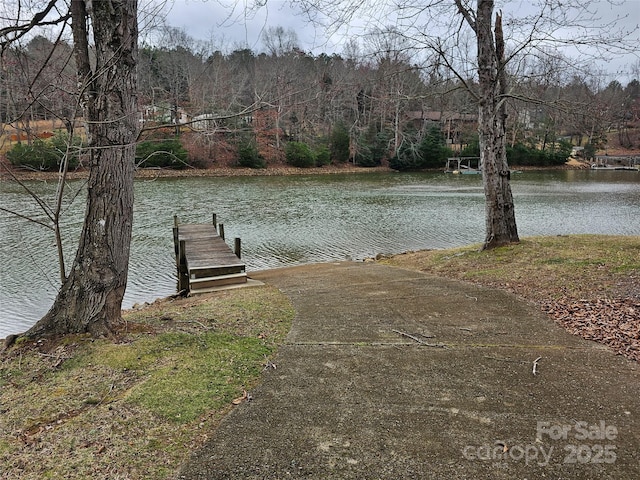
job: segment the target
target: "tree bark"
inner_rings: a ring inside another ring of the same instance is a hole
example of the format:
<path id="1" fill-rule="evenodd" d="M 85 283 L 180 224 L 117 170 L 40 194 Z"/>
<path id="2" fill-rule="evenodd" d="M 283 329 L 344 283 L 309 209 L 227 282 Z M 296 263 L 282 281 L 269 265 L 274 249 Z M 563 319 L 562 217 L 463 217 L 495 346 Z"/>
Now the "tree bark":
<path id="1" fill-rule="evenodd" d="M 504 97 L 506 90 L 506 78 L 504 56 L 504 41 L 502 35 L 501 18 L 499 14 L 496 19 L 495 38 L 492 29 L 492 20 L 494 4 L 493 0 L 478 0 L 476 19 L 474 24 L 477 40 L 480 96 L 478 125 L 485 200 L 486 233 L 483 249 L 488 249 L 519 242 L 516 223 L 514 206 L 510 183 L 510 173 L 506 156 L 506 111 Z"/>
<path id="2" fill-rule="evenodd" d="M 127 281 L 133 214 L 133 191 L 135 144 L 139 131 L 137 108 L 137 0 L 102 0 L 89 3 L 85 0 L 72 0 L 71 4 L 75 52 L 87 129 L 90 158 L 90 168 L 85 219 L 75 259 L 69 274 L 48 313 L 25 334 L 29 337 L 88 332 L 95 336 L 111 334 L 121 320 L 121 307 Z M 89 19 L 95 45 L 95 58 L 93 68 L 89 56 L 89 36 L 86 26 Z"/>

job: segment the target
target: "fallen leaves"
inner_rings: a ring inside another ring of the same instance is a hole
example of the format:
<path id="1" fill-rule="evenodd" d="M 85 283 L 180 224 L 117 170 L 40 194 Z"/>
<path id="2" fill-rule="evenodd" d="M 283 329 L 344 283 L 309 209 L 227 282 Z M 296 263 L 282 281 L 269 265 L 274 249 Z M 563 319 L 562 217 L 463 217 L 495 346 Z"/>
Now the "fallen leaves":
<path id="1" fill-rule="evenodd" d="M 542 303 L 543 310 L 572 334 L 607 345 L 617 353 L 626 357 L 640 362 L 640 303 L 639 299 L 626 298 L 612 299 L 600 298 L 592 300 L 575 300 L 563 298 L 558 300 Z"/>

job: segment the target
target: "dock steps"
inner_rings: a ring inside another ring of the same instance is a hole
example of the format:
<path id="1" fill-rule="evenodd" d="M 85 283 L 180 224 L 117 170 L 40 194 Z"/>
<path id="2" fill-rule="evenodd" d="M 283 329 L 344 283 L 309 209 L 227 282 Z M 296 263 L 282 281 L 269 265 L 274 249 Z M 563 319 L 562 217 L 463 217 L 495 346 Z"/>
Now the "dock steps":
<path id="1" fill-rule="evenodd" d="M 225 286 L 246 283 L 247 279 L 244 262 L 240 260 L 240 240 L 235 238 L 235 253 L 225 242 L 223 224 L 217 225 L 215 214 L 211 224 L 186 224 L 180 225 L 176 215 L 174 219 L 174 243 L 178 276 L 178 291 L 185 291 L 189 294 L 204 293 Z"/>
<path id="2" fill-rule="evenodd" d="M 233 285 L 243 283 L 247 283 L 247 276 L 245 272 L 233 274 L 194 279 L 190 279 L 190 294 L 203 293 L 213 291 L 222 286 Z"/>

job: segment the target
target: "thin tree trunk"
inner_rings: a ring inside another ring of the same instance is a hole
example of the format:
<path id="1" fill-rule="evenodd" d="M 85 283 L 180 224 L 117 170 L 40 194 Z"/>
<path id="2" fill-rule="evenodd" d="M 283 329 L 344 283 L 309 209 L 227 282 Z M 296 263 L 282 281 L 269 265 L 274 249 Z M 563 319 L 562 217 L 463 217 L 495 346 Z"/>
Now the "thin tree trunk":
<path id="1" fill-rule="evenodd" d="M 479 136 L 485 200 L 486 233 L 483 249 L 489 249 L 519 241 L 516 224 L 514 206 L 510 183 L 510 174 L 506 156 L 506 110 L 503 96 L 506 90 L 506 75 L 504 71 L 504 42 L 502 37 L 501 18 L 498 14 L 496 19 L 495 44 L 492 30 L 493 0 L 478 0 L 476 25 L 476 32 L 478 44 L 478 65 L 480 92 L 479 119 Z"/>
<path id="2" fill-rule="evenodd" d="M 74 45 L 88 128 L 90 155 L 90 168 L 85 219 L 77 253 L 70 272 L 49 312 L 27 332 L 27 336 L 88 332 L 94 335 L 110 334 L 121 320 L 121 307 L 127 279 L 133 215 L 133 189 L 135 142 L 138 135 L 136 66 L 137 62 L 137 0 L 104 0 L 93 2 L 90 13 L 84 0 L 72 0 Z M 88 51 L 87 12 L 90 16 L 95 44 L 95 68 L 90 67 Z"/>

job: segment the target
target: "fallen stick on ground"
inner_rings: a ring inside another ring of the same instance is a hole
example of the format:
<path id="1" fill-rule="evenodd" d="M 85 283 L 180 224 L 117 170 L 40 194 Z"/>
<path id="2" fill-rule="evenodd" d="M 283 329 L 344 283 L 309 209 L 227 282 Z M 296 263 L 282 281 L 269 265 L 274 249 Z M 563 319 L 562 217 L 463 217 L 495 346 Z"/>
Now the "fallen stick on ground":
<path id="1" fill-rule="evenodd" d="M 267 357 L 268 356 L 264 355 L 265 361 L 264 366 L 264 370 L 271 368 L 275 370 L 277 368 L 276 364 L 272 363 Z"/>
<path id="2" fill-rule="evenodd" d="M 411 339 L 422 345 L 431 347 L 442 348 L 446 348 L 446 345 L 442 344 L 436 344 L 428 343 L 422 340 L 415 336 L 408 333 L 393 329 L 393 332 Z"/>
<path id="3" fill-rule="evenodd" d="M 533 363 L 533 370 L 532 368 L 533 375 L 536 375 L 537 373 L 537 368 L 539 360 L 541 360 L 542 357 L 539 357 L 535 359 Z"/>

